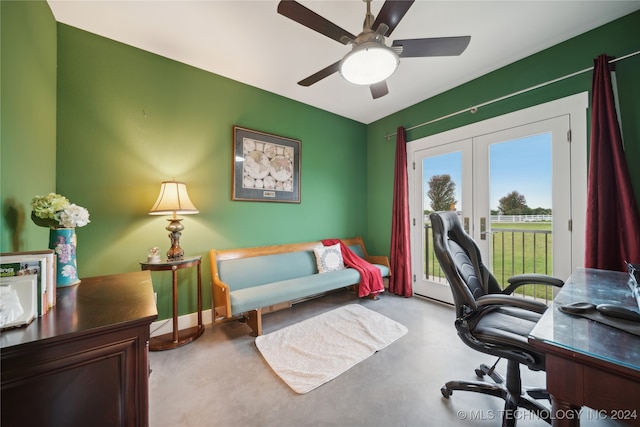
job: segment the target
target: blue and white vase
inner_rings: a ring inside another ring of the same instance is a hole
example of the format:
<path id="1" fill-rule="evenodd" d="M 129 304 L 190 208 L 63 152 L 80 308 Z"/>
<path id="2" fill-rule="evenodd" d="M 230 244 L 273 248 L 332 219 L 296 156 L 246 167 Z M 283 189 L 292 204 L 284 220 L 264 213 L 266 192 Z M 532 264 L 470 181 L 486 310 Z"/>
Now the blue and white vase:
<path id="1" fill-rule="evenodd" d="M 56 287 L 64 287 L 79 284 L 80 280 L 78 276 L 76 256 L 76 236 L 74 228 L 59 228 L 50 230 L 49 248 L 54 250 L 56 257 Z"/>

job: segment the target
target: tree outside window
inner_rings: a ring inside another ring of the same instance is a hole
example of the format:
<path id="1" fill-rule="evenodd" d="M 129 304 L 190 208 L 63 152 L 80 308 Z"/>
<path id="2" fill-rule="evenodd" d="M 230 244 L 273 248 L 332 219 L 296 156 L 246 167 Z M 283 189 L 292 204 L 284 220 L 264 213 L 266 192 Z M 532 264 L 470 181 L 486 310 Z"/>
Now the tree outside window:
<path id="1" fill-rule="evenodd" d="M 514 190 L 503 197 L 499 200 L 499 204 L 498 208 L 500 212 L 504 215 L 523 215 L 529 213 L 530 209 L 527 205 L 525 196 Z"/>
<path id="2" fill-rule="evenodd" d="M 427 195 L 431 201 L 431 206 L 434 211 L 442 211 L 455 210 L 455 206 L 457 202 L 455 198 L 455 184 L 452 180 L 450 174 L 444 174 L 432 176 L 428 182 L 429 188 Z"/>

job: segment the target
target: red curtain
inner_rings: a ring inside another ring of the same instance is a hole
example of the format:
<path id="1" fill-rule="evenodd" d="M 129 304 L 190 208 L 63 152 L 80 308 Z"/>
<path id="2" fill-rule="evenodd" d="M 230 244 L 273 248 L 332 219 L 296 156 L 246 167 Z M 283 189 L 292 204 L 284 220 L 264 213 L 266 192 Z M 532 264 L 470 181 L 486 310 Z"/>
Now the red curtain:
<path id="1" fill-rule="evenodd" d="M 391 240 L 390 261 L 392 273 L 389 286 L 390 292 L 410 298 L 412 294 L 410 236 L 410 222 L 408 198 L 408 181 L 407 170 L 406 137 L 404 127 L 398 127 L 397 133 L 395 165 Z"/>
<path id="2" fill-rule="evenodd" d="M 634 263 L 640 263 L 640 218 L 626 162 L 616 111 L 611 80 L 609 58 L 605 55 L 600 55 L 595 61 L 592 92 L 592 116 L 588 181 L 586 247 L 585 266 L 591 268 L 626 271 L 624 260 Z"/>

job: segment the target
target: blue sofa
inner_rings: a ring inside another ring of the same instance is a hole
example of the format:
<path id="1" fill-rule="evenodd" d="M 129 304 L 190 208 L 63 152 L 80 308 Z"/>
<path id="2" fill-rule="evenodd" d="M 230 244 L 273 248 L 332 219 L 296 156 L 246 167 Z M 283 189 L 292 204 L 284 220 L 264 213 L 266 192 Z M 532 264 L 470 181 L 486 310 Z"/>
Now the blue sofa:
<path id="1" fill-rule="evenodd" d="M 239 316 L 247 321 L 256 336 L 262 334 L 262 314 L 337 289 L 360 284 L 360 275 L 357 270 L 351 268 L 319 274 L 313 248 L 321 246 L 322 242 L 309 242 L 251 248 L 220 250 L 212 249 L 210 253 L 211 281 L 214 312 L 214 322 Z M 388 279 L 391 273 L 388 258 L 384 256 L 369 256 L 360 237 L 341 239 L 353 252 L 379 268 L 383 279 Z"/>

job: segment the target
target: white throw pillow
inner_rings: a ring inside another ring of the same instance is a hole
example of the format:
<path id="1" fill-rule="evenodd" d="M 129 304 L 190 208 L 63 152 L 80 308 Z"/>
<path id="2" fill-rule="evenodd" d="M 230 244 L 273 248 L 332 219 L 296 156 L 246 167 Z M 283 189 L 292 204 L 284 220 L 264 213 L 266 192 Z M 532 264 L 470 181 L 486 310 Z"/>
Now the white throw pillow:
<path id="1" fill-rule="evenodd" d="M 314 252 L 316 257 L 318 272 L 321 273 L 345 269 L 340 246 L 340 242 L 331 246 L 322 246 L 314 248 Z"/>

